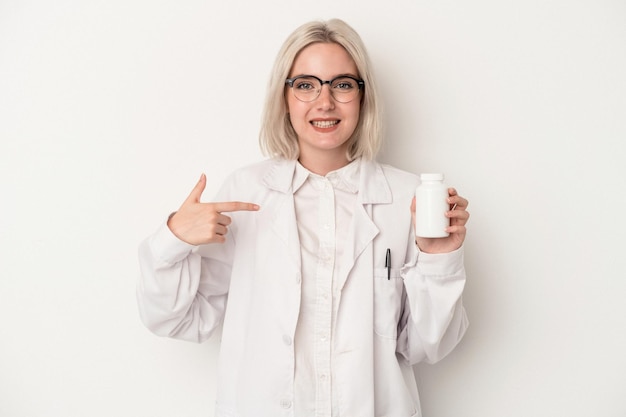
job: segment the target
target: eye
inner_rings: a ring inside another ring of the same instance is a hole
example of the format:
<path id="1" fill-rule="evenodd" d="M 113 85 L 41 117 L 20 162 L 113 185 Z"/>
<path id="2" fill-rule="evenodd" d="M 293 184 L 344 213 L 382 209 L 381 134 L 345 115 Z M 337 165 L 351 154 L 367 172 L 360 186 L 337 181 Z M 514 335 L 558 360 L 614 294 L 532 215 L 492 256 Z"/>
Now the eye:
<path id="1" fill-rule="evenodd" d="M 313 85 L 309 82 L 305 81 L 298 81 L 300 82 L 296 82 L 294 86 L 296 89 L 303 90 L 310 90 L 314 89 Z"/>
<path id="2" fill-rule="evenodd" d="M 333 83 L 333 89 L 344 92 L 357 88 L 357 82 L 349 78 L 343 78 L 341 79 L 335 80 Z"/>
<path id="3" fill-rule="evenodd" d="M 295 80 L 294 85 L 294 89 L 304 92 L 313 92 L 319 89 L 319 82 L 313 78 L 307 77 L 303 77 Z"/>

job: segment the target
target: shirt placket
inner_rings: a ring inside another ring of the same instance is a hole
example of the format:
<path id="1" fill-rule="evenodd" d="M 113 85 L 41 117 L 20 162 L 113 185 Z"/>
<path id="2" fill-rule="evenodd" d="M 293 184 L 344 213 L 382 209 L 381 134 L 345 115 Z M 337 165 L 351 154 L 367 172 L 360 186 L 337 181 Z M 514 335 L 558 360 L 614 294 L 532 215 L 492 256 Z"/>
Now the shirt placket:
<path id="1" fill-rule="evenodd" d="M 316 417 L 331 417 L 331 360 L 332 290 L 333 272 L 335 260 L 335 198 L 333 188 L 329 180 L 325 178 L 322 182 L 322 188 L 319 199 L 319 251 L 316 275 L 316 307 L 314 324 L 315 346 L 316 396 Z"/>

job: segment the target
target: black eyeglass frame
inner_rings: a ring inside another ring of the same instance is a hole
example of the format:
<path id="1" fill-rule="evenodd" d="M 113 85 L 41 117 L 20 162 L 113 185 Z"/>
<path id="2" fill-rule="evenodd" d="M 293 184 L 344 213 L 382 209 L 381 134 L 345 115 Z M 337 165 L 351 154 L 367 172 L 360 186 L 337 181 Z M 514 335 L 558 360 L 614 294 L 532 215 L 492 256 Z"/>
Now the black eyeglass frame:
<path id="1" fill-rule="evenodd" d="M 285 80 L 286 85 L 293 89 L 295 81 L 299 79 L 306 78 L 314 78 L 320 82 L 320 89 L 317 96 L 313 99 L 308 102 L 313 101 L 317 99 L 321 93 L 321 89 L 323 88 L 324 84 L 328 84 L 330 88 L 333 82 L 337 80 L 337 79 L 348 78 L 356 82 L 358 86 L 359 91 L 363 91 L 365 86 L 365 81 L 350 75 L 341 75 L 337 76 L 330 80 L 325 81 L 316 76 L 312 75 L 305 75 L 299 75 Z M 333 94 L 331 88 L 331 95 L 336 99 L 335 95 Z M 348 103 L 354 100 L 354 98 L 349 101 L 344 103 Z"/>

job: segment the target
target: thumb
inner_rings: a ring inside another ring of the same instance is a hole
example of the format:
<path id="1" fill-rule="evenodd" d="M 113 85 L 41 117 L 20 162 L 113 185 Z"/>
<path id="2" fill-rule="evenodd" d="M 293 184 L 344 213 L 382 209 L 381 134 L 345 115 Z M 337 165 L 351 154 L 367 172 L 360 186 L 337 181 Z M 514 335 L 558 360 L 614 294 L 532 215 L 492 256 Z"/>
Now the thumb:
<path id="1" fill-rule="evenodd" d="M 192 203 L 196 203 L 200 202 L 201 196 L 206 186 L 206 177 L 204 173 L 203 173 L 198 181 L 185 201 L 184 204 Z"/>

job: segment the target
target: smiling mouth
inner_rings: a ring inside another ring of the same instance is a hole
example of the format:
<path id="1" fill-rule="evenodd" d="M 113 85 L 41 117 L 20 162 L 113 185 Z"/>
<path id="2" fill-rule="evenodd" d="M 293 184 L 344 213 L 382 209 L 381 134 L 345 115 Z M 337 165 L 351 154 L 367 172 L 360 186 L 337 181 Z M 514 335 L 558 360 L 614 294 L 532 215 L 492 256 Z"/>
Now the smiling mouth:
<path id="1" fill-rule="evenodd" d="M 315 121 L 311 121 L 311 123 L 314 127 L 323 128 L 329 128 L 334 126 L 338 124 L 339 122 L 339 120 L 327 121 L 319 121 L 313 120 Z"/>

